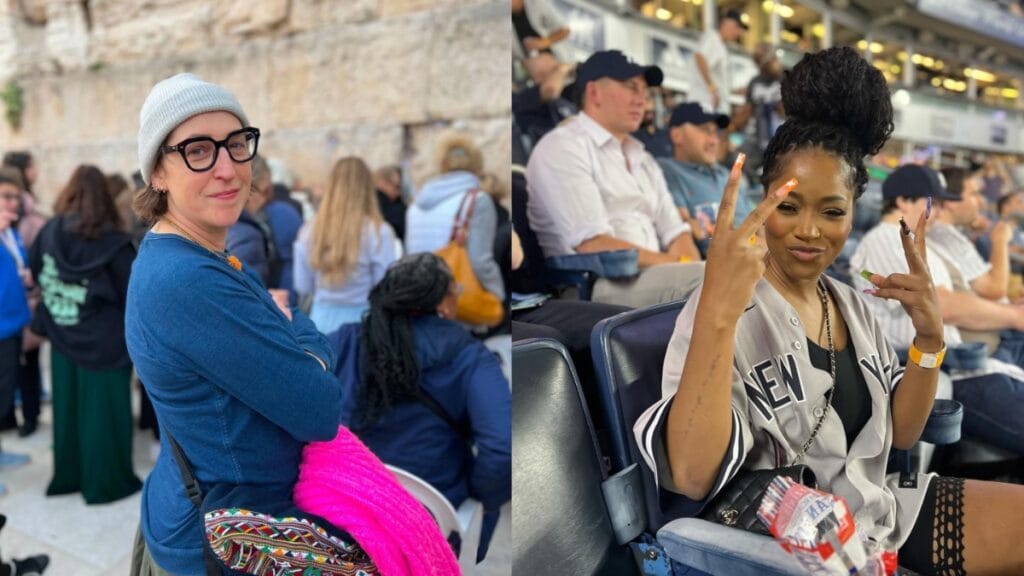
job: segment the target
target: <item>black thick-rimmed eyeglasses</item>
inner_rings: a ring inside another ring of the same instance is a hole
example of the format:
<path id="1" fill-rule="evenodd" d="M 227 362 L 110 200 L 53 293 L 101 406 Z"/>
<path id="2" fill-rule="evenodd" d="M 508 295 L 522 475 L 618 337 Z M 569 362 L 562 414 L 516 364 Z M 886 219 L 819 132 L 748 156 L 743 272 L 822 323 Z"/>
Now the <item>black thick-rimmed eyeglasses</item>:
<path id="1" fill-rule="evenodd" d="M 229 133 L 225 139 L 218 141 L 206 136 L 202 136 L 186 139 L 176 145 L 160 147 L 161 152 L 166 153 L 179 152 L 189 169 L 195 172 L 203 172 L 212 169 L 216 162 L 221 146 L 227 151 L 230 158 L 237 163 L 249 162 L 256 155 L 260 133 L 258 128 L 248 127 Z"/>

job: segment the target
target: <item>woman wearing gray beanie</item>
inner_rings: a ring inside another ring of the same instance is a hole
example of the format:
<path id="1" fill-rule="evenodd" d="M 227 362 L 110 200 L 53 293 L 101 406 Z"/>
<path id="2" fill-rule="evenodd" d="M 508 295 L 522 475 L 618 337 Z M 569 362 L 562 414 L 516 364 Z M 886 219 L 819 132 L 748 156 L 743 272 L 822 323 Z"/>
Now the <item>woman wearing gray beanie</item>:
<path id="1" fill-rule="evenodd" d="M 293 516 L 305 517 L 331 533 L 309 532 L 319 554 L 333 548 L 334 557 L 375 575 L 373 564 L 349 535 L 293 507 L 291 497 L 303 444 L 335 438 L 341 404 L 340 389 L 333 375 L 334 353 L 309 319 L 270 295 L 255 273 L 225 251 L 226 232 L 237 221 L 251 188 L 251 164 L 260 138 L 233 93 L 190 74 L 179 74 L 155 84 L 141 109 L 138 148 L 141 174 L 148 186 L 133 201 L 138 215 L 154 226 L 142 241 L 130 280 L 125 319 L 127 347 L 141 381 L 145 381 L 162 429 L 160 455 L 143 489 L 140 529 L 133 558 L 133 575 L 238 573 L 245 560 L 230 556 L 230 547 L 216 550 L 221 562 L 234 562 L 232 572 L 217 563 L 204 540 L 203 513 L 211 508 L 245 506 L 272 517 Z M 245 564 L 246 573 L 277 573 L 268 554 L 259 572 Z"/>

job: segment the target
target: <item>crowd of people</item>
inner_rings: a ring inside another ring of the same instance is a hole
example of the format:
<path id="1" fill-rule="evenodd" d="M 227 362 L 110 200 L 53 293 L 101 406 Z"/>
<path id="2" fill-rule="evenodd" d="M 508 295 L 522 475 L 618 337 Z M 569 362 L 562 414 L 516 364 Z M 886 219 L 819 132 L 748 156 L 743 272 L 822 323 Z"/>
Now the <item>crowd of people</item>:
<path id="1" fill-rule="evenodd" d="M 49 341 L 53 435 L 53 473 L 46 495 L 81 493 L 88 505 L 115 501 L 142 490 L 142 513 L 133 556 L 134 574 L 199 573 L 210 567 L 212 545 L 202 541 L 204 517 L 208 536 L 217 530 L 219 562 L 241 566 L 228 524 L 211 524 L 210 511 L 246 507 L 269 523 L 295 516 L 309 518 L 332 559 L 376 574 L 399 554 L 451 574 L 456 552 L 435 528 L 444 550 L 429 545 L 433 534 L 422 534 L 425 511 L 392 479 L 381 481 L 381 462 L 401 468 L 435 486 L 456 508 L 469 497 L 482 502 L 485 519 L 478 559 L 482 561 L 502 505 L 511 499 L 511 393 L 498 355 L 482 343 L 486 337 L 508 332 L 504 277 L 498 264 L 511 239 L 501 180 L 485 171 L 480 151 L 469 138 L 453 137 L 440 146 L 437 175 L 416 192 L 405 188 L 408 178 L 397 165 L 373 169 L 360 157 L 344 157 L 335 162 L 322 195 L 306 196 L 315 213 L 308 220 L 279 169 L 257 153 L 261 135 L 231 92 L 186 73 L 155 84 L 140 113 L 139 169 L 131 181 L 84 163 L 75 169 L 45 218 L 32 188 L 38 169 L 29 153 L 9 153 L 0 172 L 0 307 L 0 411 L 22 436 L 39 433 L 40 342 Z M 353 465 L 340 487 L 360 486 L 382 498 L 390 510 L 332 512 L 330 498 L 298 509 L 291 499 L 301 473 L 312 478 L 325 463 L 303 458 L 303 446 L 319 443 L 344 448 L 338 457 Z M 133 466 L 132 371 L 143 391 L 140 424 L 152 427 L 161 445 L 155 466 L 142 483 Z M 499 316 L 483 325 L 466 322 L 473 311 L 461 296 L 465 282 L 477 282 L 499 305 Z M 415 551 L 380 548 L 392 513 L 426 539 Z M 452 241 L 468 254 L 469 267 L 453 269 L 440 251 Z M 0 467 L 24 466 L 28 457 L 0 451 Z M 191 502 L 181 483 L 190 479 L 205 499 Z M 366 459 L 347 434 L 350 429 L 374 454 Z M 456 239 L 451 230 L 460 219 L 469 223 Z M 15 390 L 20 396 L 20 425 L 15 418 Z"/>
<path id="2" fill-rule="evenodd" d="M 667 517 L 681 501 L 710 502 L 740 471 L 805 461 L 817 473 L 819 486 L 846 498 L 866 534 L 899 554 L 901 564 L 923 574 L 1021 570 L 1024 563 L 1005 537 L 978 523 L 1011 524 L 1005 507 L 1024 505 L 1024 477 L 1004 469 L 999 482 L 922 473 L 911 483 L 886 474 L 891 449 L 910 449 L 918 440 L 935 398 L 939 367 L 952 374 L 954 398 L 964 406 L 964 435 L 1024 458 L 1024 428 L 1018 416 L 1024 404 L 1024 358 L 1020 266 L 1024 191 L 993 161 L 935 167 L 914 161 L 870 179 L 865 159 L 875 158 L 893 131 L 893 111 L 884 77 L 850 47 L 808 54 L 794 69 L 784 72 L 773 49 L 762 46 L 753 55 L 760 71 L 747 88 L 743 104 L 730 105 L 732 84 L 719 57 L 746 30 L 740 14 L 729 11 L 701 39 L 692 91 L 666 110 L 664 127 L 655 122 L 653 100 L 661 98 L 662 70 L 637 63 L 618 50 L 597 51 L 579 64 L 562 62 L 549 51 L 529 51 L 520 33 L 525 80 L 513 94 L 514 152 L 525 210 L 515 213 L 516 261 L 541 260 L 512 279 L 544 296 L 516 297 L 513 338 L 548 337 L 561 341 L 574 357 L 585 395 L 594 393 L 588 335 L 597 321 L 624 310 L 687 298 L 665 357 L 663 398 L 632 425 L 648 468 L 655 473 Z M 598 273 L 587 301 L 575 300 L 558 276 L 589 255 L 606 264 L 621 249 L 635 252 L 637 274 Z M 881 179 L 882 213 L 855 218 L 863 192 Z M 771 368 L 778 357 L 795 359 L 793 369 Z M 557 314 L 562 305 L 577 307 L 572 315 Z"/>

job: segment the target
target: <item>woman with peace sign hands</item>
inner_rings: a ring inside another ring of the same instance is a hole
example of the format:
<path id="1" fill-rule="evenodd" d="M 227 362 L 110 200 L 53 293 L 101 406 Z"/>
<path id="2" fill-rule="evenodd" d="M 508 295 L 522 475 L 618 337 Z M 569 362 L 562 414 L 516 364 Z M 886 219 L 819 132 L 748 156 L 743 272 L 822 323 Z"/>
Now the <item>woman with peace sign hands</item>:
<path id="1" fill-rule="evenodd" d="M 882 75 L 850 48 L 837 48 L 806 56 L 783 80 L 782 93 L 788 119 L 778 130 L 766 149 L 762 179 L 766 198 L 741 222 L 733 222 L 741 155 L 723 194 L 716 230 L 708 251 L 704 281 L 680 313 L 664 363 L 663 398 L 640 417 L 634 429 L 643 457 L 657 477 L 663 510 L 669 517 L 680 502 L 709 503 L 741 471 L 806 464 L 815 472 L 820 488 L 845 498 L 861 535 L 899 553 L 900 564 L 922 574 L 1024 573 L 1024 557 L 1006 544 L 1013 535 L 1004 505 L 1024 510 L 1024 487 L 937 477 L 933 474 L 885 474 L 891 448 L 909 449 L 919 438 L 932 408 L 944 346 L 941 316 L 926 261 L 925 215 L 912 224 L 904 223 L 900 246 L 910 273 L 869 277 L 874 287 L 866 296 L 824 275 L 844 245 L 852 227 L 854 204 L 869 180 L 863 159 L 881 149 L 893 129 L 890 96 Z M 886 298 L 900 302 L 916 329 L 915 353 L 904 368 L 863 299 Z"/>

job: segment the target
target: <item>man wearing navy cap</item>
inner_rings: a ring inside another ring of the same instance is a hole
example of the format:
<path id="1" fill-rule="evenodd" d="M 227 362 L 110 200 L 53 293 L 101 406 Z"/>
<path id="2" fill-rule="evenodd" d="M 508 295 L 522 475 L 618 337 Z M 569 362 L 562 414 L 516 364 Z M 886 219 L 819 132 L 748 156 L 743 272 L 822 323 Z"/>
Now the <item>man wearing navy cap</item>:
<path id="1" fill-rule="evenodd" d="M 1019 345 L 1019 331 L 1024 329 L 1024 307 L 993 302 L 955 288 L 953 272 L 935 250 L 929 232 L 926 259 L 944 322 L 944 343 L 947 349 L 946 364 L 953 368 L 954 398 L 964 404 L 963 434 L 976 437 L 1024 456 L 1024 427 L 1019 416 L 1024 407 L 1024 356 Z M 929 199 L 933 200 L 927 228 L 933 227 L 946 204 L 960 201 L 960 197 L 948 192 L 939 175 L 931 168 L 911 164 L 902 166 L 891 173 L 883 183 L 883 219 L 861 239 L 850 261 L 854 284 L 859 290 L 876 288 L 862 274 L 887 275 L 908 273 L 908 266 L 901 244 L 901 218 L 910 229 L 914 229 L 921 214 L 928 211 Z M 889 342 L 897 349 L 909 350 L 915 334 L 910 318 L 899 302 L 866 295 L 865 300 Z M 965 372 L 955 368 L 969 368 L 963 364 L 966 336 L 960 329 L 993 332 L 997 338 L 990 358 L 971 359 L 977 371 Z M 999 341 L 1000 330 L 1007 339 L 1005 344 Z"/>
<path id="2" fill-rule="evenodd" d="M 709 26 L 703 34 L 694 56 L 695 63 L 700 76 L 694 84 L 691 91 L 691 99 L 699 101 L 705 108 L 727 114 L 731 111 L 729 99 L 732 88 L 732 83 L 727 44 L 737 42 L 748 28 L 747 24 L 743 21 L 743 16 L 738 10 L 728 10 L 720 17 L 717 31 Z"/>
<path id="3" fill-rule="evenodd" d="M 729 125 L 729 118 L 724 115 L 705 111 L 697 102 L 679 104 L 672 113 L 669 123 L 669 134 L 673 147 L 673 157 L 658 159 L 676 206 L 687 211 L 682 216 L 691 218 L 691 226 L 699 226 L 697 237 L 714 232 L 710 228 L 717 219 L 718 206 L 729 175 L 729 169 L 717 162 L 719 147 L 723 145 L 717 132 Z M 741 222 L 753 208 L 749 193 L 749 187 L 745 179 L 741 179 L 737 200 L 735 218 Z"/>
<path id="4" fill-rule="evenodd" d="M 543 137 L 535 147 L 526 169 L 529 193 L 528 218 L 546 257 L 627 249 L 638 250 L 641 275 L 628 281 L 599 280 L 594 287 L 592 300 L 637 307 L 675 299 L 687 295 L 702 279 L 703 266 L 683 263 L 700 260 L 688 224 L 681 220 L 656 161 L 631 134 L 638 129 L 644 115 L 644 96 L 649 86 L 659 86 L 664 75 L 658 67 L 637 65 L 618 50 L 597 52 L 577 68 L 576 88 L 582 111 Z"/>

